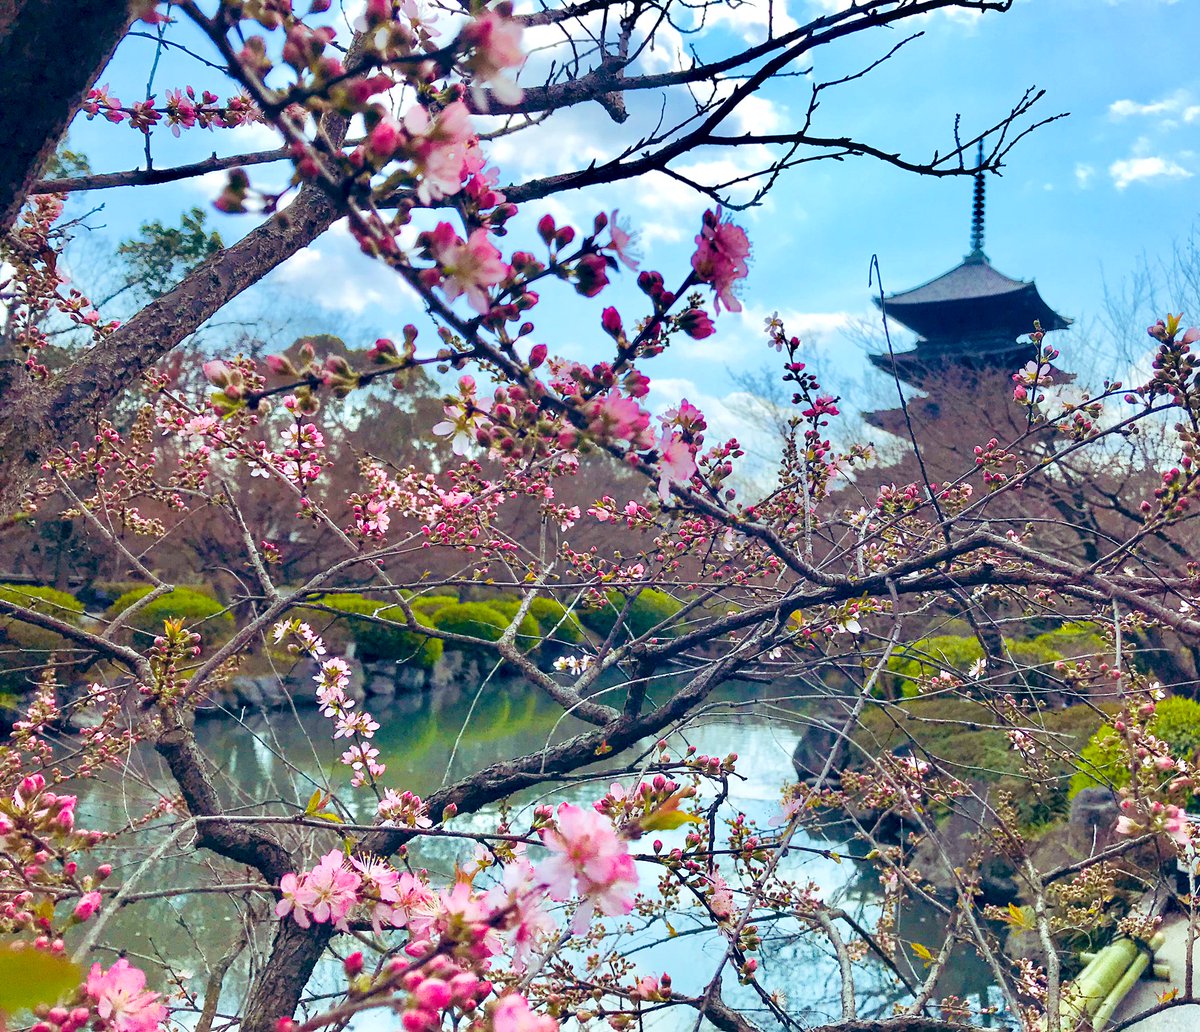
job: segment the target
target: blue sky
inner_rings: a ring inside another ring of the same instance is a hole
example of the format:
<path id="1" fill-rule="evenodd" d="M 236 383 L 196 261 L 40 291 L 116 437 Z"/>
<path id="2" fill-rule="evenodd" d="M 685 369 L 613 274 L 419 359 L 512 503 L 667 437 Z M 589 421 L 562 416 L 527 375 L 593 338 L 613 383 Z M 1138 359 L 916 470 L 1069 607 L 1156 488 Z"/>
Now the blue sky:
<path id="1" fill-rule="evenodd" d="M 1200 76 L 1194 50 L 1200 35 L 1200 4 L 1193 0 L 1018 0 L 1006 14 L 936 14 L 911 27 L 925 34 L 869 76 L 824 100 L 814 130 L 830 136 L 847 133 L 918 160 L 950 143 L 957 113 L 966 136 L 1003 116 L 1029 86 L 1046 89 L 1034 117 L 1071 113 L 1021 141 L 1000 177 L 989 177 L 986 250 L 996 267 L 1013 277 L 1036 278 L 1043 297 L 1085 330 L 1069 337 L 1065 364 L 1089 369 L 1113 344 L 1093 322 L 1103 310 L 1105 284 L 1120 287 L 1142 259 L 1169 259 L 1175 241 L 1187 237 L 1200 210 Z M 650 367 L 663 387 L 652 399 L 664 405 L 684 394 L 702 402 L 719 429 L 736 433 L 740 401 L 729 370 L 754 370 L 770 360 L 761 332 L 763 317 L 778 309 L 808 342 L 812 359 L 852 408 L 879 388 L 847 323 L 872 316 L 866 270 L 877 253 L 888 290 L 905 289 L 951 268 L 967 251 L 971 187 L 969 179 L 922 179 L 865 159 L 811 164 L 787 174 L 763 206 L 739 216 L 755 247 L 742 316 L 721 315 L 716 336 L 678 349 Z M 335 230 L 264 282 L 223 317 L 224 323 L 265 313 L 278 323 L 282 346 L 300 332 L 330 331 L 366 343 L 420 317 L 415 299 L 400 289 L 391 274 L 360 256 L 344 232 Z M 562 196 L 527 213 L 530 226 L 543 210 L 580 221 L 615 207 L 640 234 L 644 267 L 661 268 L 669 281 L 684 271 L 705 202 L 659 176 L 639 183 Z M 491 148 L 504 180 L 573 166 L 658 113 L 654 106 L 634 100 L 630 125 L 617 128 L 595 107 L 562 112 L 534 133 Z M 217 176 L 191 183 L 87 196 L 105 209 L 91 218 L 111 244 L 149 217 L 172 221 L 184 207 L 209 205 L 220 185 Z M 629 277 L 626 284 L 592 303 L 549 290 L 539 311 L 537 339 L 579 358 L 597 354 L 599 310 L 607 301 L 637 315 Z M 208 153 L 271 146 L 269 132 L 258 127 L 229 133 L 155 134 L 156 161 L 164 166 Z M 82 120 L 72 131 L 72 145 L 87 152 L 96 170 L 128 168 L 139 162 L 140 136 L 127 128 Z M 839 77 L 883 55 L 901 35 L 877 30 L 816 54 L 816 76 Z M 803 79 L 779 81 L 741 116 L 744 130 L 786 126 L 806 101 Z M 102 79 L 129 102 L 143 93 L 153 45 L 130 38 Z M 718 48 L 761 32 L 764 7 L 749 3 L 723 14 L 700 45 Z M 207 72 L 181 58 L 168 58 L 157 71 L 158 94 L 183 82 L 211 85 Z M 743 167 L 754 155 L 698 153 L 683 163 L 701 171 Z M 95 239 L 75 255 L 74 277 L 86 287 L 104 247 Z M 789 0 L 787 15 L 799 20 L 843 4 L 845 0 Z M 247 231 L 252 221 L 213 213 L 213 221 L 228 239 Z M 677 59 L 668 41 L 649 59 L 664 68 Z M 1128 337 L 1140 348 L 1147 312 L 1138 314 Z M 522 243 L 519 230 L 505 246 Z"/>

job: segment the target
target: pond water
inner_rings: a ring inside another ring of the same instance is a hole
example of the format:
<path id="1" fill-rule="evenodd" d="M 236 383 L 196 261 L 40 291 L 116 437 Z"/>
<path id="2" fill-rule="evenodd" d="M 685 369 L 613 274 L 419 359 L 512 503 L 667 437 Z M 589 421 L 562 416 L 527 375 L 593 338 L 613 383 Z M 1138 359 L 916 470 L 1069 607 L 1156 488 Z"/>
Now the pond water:
<path id="1" fill-rule="evenodd" d="M 496 760 L 534 751 L 581 729 L 554 704 L 526 687 L 494 682 L 475 692 L 448 690 L 367 706 L 382 725 L 374 741 L 388 767 L 385 784 L 427 795 L 440 785 Z M 337 786 L 342 799 L 365 821 L 373 812 L 373 798 L 367 790 L 351 790 L 336 759 L 344 746 L 331 742 L 332 725 L 312 709 L 263 715 L 206 718 L 196 726 L 201 746 L 220 765 L 221 790 L 234 806 L 254 812 L 295 813 L 316 787 Z M 203 993 L 204 975 L 241 935 L 251 935 L 260 947 L 269 942 L 271 921 L 255 930 L 252 913 L 268 913 L 274 901 L 261 892 L 247 892 L 242 899 L 191 893 L 172 894 L 125 908 L 107 927 L 105 941 L 157 972 L 160 989 L 170 970 L 182 973 L 177 990 Z M 801 730 L 795 716 L 799 706 L 783 693 L 735 685 L 716 698 L 671 744 L 677 755 L 685 742 L 710 755 L 737 751 L 743 779 L 732 783 L 731 803 L 764 826 L 779 810 L 781 788 L 796 779 L 790 759 Z M 833 1019 L 839 1014 L 837 965 L 828 948 L 787 917 L 763 928 L 764 947 L 760 956 L 760 983 L 788 998 L 787 1010 L 803 1025 Z M 622 933 L 621 946 L 648 975 L 670 971 L 677 992 L 700 992 L 723 957 L 724 943 L 684 912 L 670 930 L 660 922 Z M 855 843 L 809 839 L 799 834 L 781 869 L 791 878 L 814 883 L 821 895 L 872 928 L 879 915 L 879 882 L 873 870 L 848 860 L 836 860 L 805 849 L 853 852 Z M 89 820 L 116 828 L 145 812 L 147 801 L 171 784 L 152 752 L 136 751 L 121 782 L 93 789 L 84 802 Z M 1001 1003 L 988 971 L 974 955 L 960 950 L 940 982 L 939 996 L 953 994 L 981 1008 Z M 858 969 L 859 1016 L 887 1016 L 901 996 L 895 975 L 870 957 Z M 210 856 L 180 850 L 155 867 L 154 880 L 138 884 L 138 891 L 180 888 L 209 880 Z M 943 937 L 940 915 L 930 907 L 912 907 L 902 916 L 900 934 L 937 952 Z M 532 791 L 512 800 L 517 807 L 564 799 L 588 805 L 606 791 L 611 778 L 569 787 Z M 436 875 L 469 858 L 470 845 L 441 839 L 422 846 L 418 861 Z M 145 858 L 144 836 L 140 853 L 115 844 L 110 859 L 123 879 Z M 754 1017 L 761 1001 L 727 977 L 724 997 Z M 226 980 L 225 1002 L 232 1004 L 249 974 L 239 959 Z M 675 1008 L 658 1023 L 663 1027 L 688 1028 L 695 1015 Z M 451 827 L 461 830 L 486 830 L 490 815 L 458 818 Z M 355 1022 L 358 1029 L 398 1028 L 388 1014 Z M 335 992 L 340 980 L 332 970 L 315 982 Z M 333 834 L 318 839 L 322 853 L 337 843 Z M 645 870 L 642 887 L 653 887 L 653 873 Z"/>

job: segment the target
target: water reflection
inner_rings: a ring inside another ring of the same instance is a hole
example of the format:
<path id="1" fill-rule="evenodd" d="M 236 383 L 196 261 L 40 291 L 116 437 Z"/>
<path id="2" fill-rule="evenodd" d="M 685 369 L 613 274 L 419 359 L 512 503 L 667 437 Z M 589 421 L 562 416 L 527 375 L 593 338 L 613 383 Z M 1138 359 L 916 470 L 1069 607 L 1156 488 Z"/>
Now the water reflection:
<path id="1" fill-rule="evenodd" d="M 387 784 L 426 795 L 447 781 L 500 759 L 538 750 L 579 731 L 582 727 L 544 697 L 514 684 L 492 683 L 481 692 L 447 691 L 368 705 L 382 725 L 374 741 L 388 767 Z M 311 709 L 205 719 L 196 728 L 201 747 L 220 765 L 221 791 L 233 807 L 252 812 L 294 813 L 316 788 L 337 787 L 355 819 L 369 821 L 375 805 L 370 792 L 349 790 L 336 761 L 343 747 L 330 739 L 332 725 Z M 175 971 L 180 992 L 203 993 L 204 976 L 242 936 L 261 950 L 270 942 L 273 897 L 248 889 L 237 895 L 169 895 L 125 908 L 108 927 L 107 941 L 157 972 L 159 986 Z M 706 754 L 737 752 L 744 780 L 733 782 L 730 803 L 764 826 L 778 811 L 781 787 L 795 778 L 790 759 L 800 731 L 780 705 L 766 711 L 744 703 L 766 693 L 759 687 L 731 687 L 672 743 L 685 741 Z M 834 1019 L 840 1012 L 838 969 L 832 953 L 785 914 L 762 927 L 761 984 L 787 1000 L 787 1010 L 804 1025 Z M 671 972 L 676 991 L 699 994 L 718 967 L 725 943 L 684 913 L 668 928 L 660 921 L 619 930 L 620 944 L 645 973 Z M 780 868 L 783 876 L 807 883 L 869 928 L 879 916 L 878 880 L 870 870 L 802 848 L 847 852 L 848 843 L 799 838 Z M 135 819 L 169 782 L 156 756 L 143 749 L 131 757 L 126 779 L 91 791 L 86 802 L 90 818 L 111 828 Z M 893 972 L 870 958 L 858 967 L 859 1016 L 887 1016 L 904 993 Z M 154 881 L 139 883 L 140 892 L 212 882 L 213 857 L 181 850 L 154 867 Z M 962 955 L 947 968 L 939 990 L 986 1006 L 998 1003 L 987 968 L 973 955 Z M 903 914 L 900 935 L 936 950 L 945 936 L 938 912 L 917 905 Z M 525 792 L 511 800 L 519 808 L 547 798 L 589 804 L 607 788 L 607 781 Z M 415 858 L 432 872 L 447 874 L 464 858 L 462 842 L 425 840 Z M 754 1016 L 764 1007 L 756 995 L 726 979 L 725 999 Z M 229 972 L 224 1003 L 230 1011 L 248 976 L 245 958 L 259 951 L 252 948 Z M 127 877 L 145 857 L 118 845 L 110 848 L 118 876 Z M 461 831 L 491 827 L 491 813 L 456 820 Z M 395 1019 L 382 1014 L 358 1022 L 358 1029 L 392 1028 Z M 674 1010 L 659 1020 L 663 1027 L 685 1027 L 693 1018 Z M 340 981 L 332 971 L 316 979 L 335 992 Z M 332 834 L 319 840 L 321 852 L 337 843 Z M 298 837 L 297 867 L 308 862 Z"/>

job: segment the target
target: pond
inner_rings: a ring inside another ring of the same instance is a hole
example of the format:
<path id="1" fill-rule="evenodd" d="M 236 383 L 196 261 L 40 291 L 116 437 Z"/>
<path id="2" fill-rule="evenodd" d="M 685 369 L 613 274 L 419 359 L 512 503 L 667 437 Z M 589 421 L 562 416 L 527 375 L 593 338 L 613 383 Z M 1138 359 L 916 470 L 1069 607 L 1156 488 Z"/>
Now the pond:
<path id="1" fill-rule="evenodd" d="M 382 725 L 374 740 L 388 769 L 384 783 L 425 796 L 449 781 L 496 760 L 534 751 L 580 730 L 553 702 L 523 686 L 496 681 L 472 692 L 449 689 L 367 706 Z M 315 788 L 335 785 L 358 819 L 370 820 L 374 799 L 366 789 L 351 790 L 336 759 L 344 746 L 331 742 L 332 725 L 313 709 L 209 718 L 197 723 L 199 743 L 220 766 L 221 790 L 234 806 L 253 812 L 295 813 Z M 270 921 L 255 931 L 251 911 L 267 912 L 274 900 L 249 891 L 238 901 L 222 895 L 172 894 L 125 908 L 107 927 L 105 941 L 155 971 L 160 989 L 172 970 L 179 973 L 178 990 L 203 993 L 204 975 L 241 935 L 252 935 L 257 946 L 269 944 Z M 790 758 L 800 734 L 799 704 L 783 692 L 736 684 L 723 691 L 671 745 L 677 754 L 685 742 L 710 755 L 737 751 L 742 779 L 732 784 L 731 803 L 763 826 L 780 811 L 781 788 L 796 779 Z M 787 1010 L 805 1025 L 835 1018 L 839 1012 L 837 965 L 830 951 L 789 917 L 762 927 L 764 945 L 760 958 L 760 983 L 788 998 Z M 660 922 L 622 934 L 621 946 L 647 975 L 670 971 L 677 992 L 700 992 L 723 957 L 724 941 L 685 916 L 670 930 Z M 781 869 L 790 878 L 813 883 L 823 898 L 834 901 L 868 928 L 880 913 L 878 877 L 870 867 L 823 854 L 854 851 L 856 843 L 806 838 L 801 832 Z M 80 810 L 102 827 L 120 827 L 145 812 L 148 800 L 171 785 L 155 755 L 141 748 L 131 757 L 124 780 L 92 789 Z M 986 966 L 962 949 L 939 983 L 939 995 L 953 994 L 980 1008 L 1001 1004 Z M 861 1017 L 887 1016 L 901 996 L 894 974 L 869 957 L 858 968 L 859 1013 Z M 157 867 L 154 884 L 139 883 L 138 891 L 184 887 L 205 881 L 211 857 L 182 850 Z M 940 915 L 929 906 L 916 906 L 901 915 L 900 935 L 936 951 L 943 938 Z M 520 806 L 566 799 L 586 806 L 603 794 L 612 778 L 572 786 L 531 791 L 512 801 Z M 433 874 L 448 874 L 470 854 L 460 841 L 428 840 L 415 858 Z M 144 838 L 140 854 L 115 844 L 111 857 L 118 878 L 127 876 L 144 858 Z M 724 997 L 754 1017 L 762 1002 L 727 977 Z M 226 1000 L 231 1007 L 248 974 L 238 961 L 226 981 Z M 394 1018 L 381 1012 L 355 1022 L 358 1029 L 394 1028 Z M 490 815 L 457 818 L 452 827 L 462 830 L 487 829 Z M 695 1016 L 675 1008 L 658 1025 L 688 1028 Z M 316 983 L 335 992 L 340 981 L 331 970 Z M 329 834 L 319 841 L 323 852 L 338 841 Z M 653 875 L 645 871 L 642 886 L 653 892 Z"/>

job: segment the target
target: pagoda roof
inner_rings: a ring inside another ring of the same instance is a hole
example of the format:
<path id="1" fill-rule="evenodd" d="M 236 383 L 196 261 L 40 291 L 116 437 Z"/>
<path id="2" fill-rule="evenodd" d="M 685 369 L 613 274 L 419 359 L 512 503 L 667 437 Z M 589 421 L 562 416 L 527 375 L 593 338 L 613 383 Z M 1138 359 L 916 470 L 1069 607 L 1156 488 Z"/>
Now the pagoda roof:
<path id="1" fill-rule="evenodd" d="M 1005 338 L 1012 340 L 1032 332 L 1035 319 L 1046 332 L 1067 328 L 1071 321 L 1056 313 L 1041 297 L 1034 282 L 1013 279 L 995 270 L 981 250 L 975 250 L 960 264 L 946 273 L 914 288 L 890 295 L 882 303 L 889 315 L 927 340 L 956 340 L 965 343 L 972 338 Z"/>

